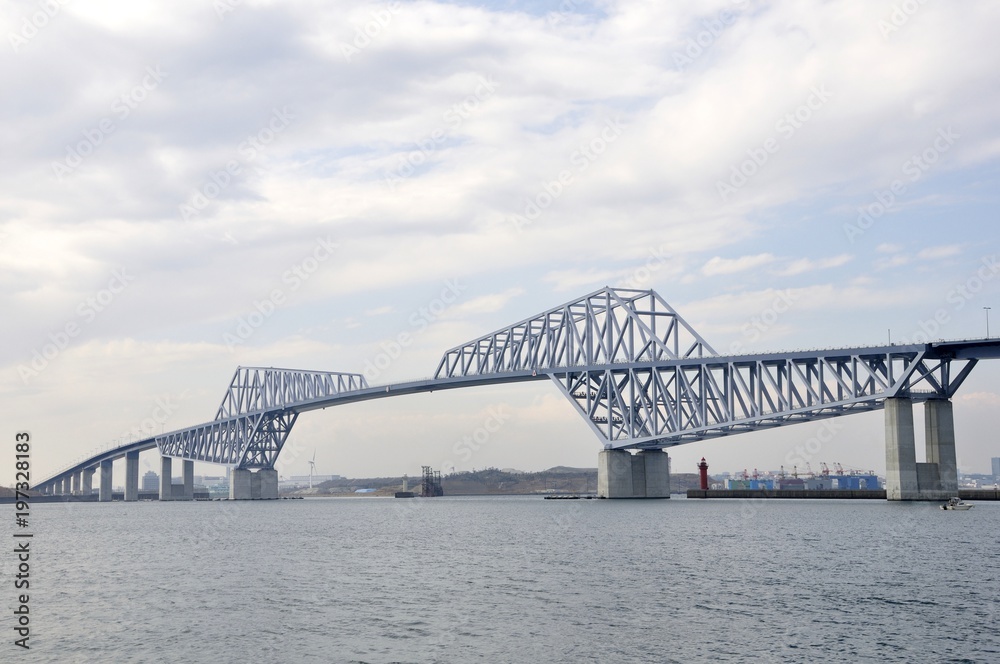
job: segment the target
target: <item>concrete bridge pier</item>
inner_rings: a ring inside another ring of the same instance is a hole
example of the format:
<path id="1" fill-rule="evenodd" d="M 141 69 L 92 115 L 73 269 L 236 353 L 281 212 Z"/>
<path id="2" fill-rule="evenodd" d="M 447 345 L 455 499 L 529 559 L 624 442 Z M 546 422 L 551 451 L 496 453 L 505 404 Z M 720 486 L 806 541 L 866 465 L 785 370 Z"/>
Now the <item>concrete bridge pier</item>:
<path id="1" fill-rule="evenodd" d="M 266 500 L 278 499 L 278 473 L 276 469 L 263 468 L 256 473 L 260 478 L 260 498 Z"/>
<path id="2" fill-rule="evenodd" d="M 885 401 L 886 469 L 886 500 L 941 500 L 957 495 L 957 469 L 952 405 L 950 400 L 931 400 L 925 403 L 926 463 L 916 463 L 912 400 L 905 398 L 890 398 Z"/>
<path id="3" fill-rule="evenodd" d="M 139 451 L 126 452 L 126 476 L 124 498 L 126 502 L 138 501 L 139 475 Z"/>
<path id="4" fill-rule="evenodd" d="M 886 479 L 886 487 L 887 500 L 917 500 L 919 492 L 917 482 L 912 404 L 912 400 L 904 398 L 891 398 L 885 400 Z"/>
<path id="5" fill-rule="evenodd" d="M 100 462 L 100 477 L 99 502 L 108 502 L 112 501 L 112 481 L 113 461 L 109 459 Z"/>
<path id="6" fill-rule="evenodd" d="M 172 481 L 172 457 L 161 456 L 161 466 L 159 500 L 163 501 L 178 500 L 193 500 L 193 487 L 194 465 L 194 460 L 182 459 L 182 484 L 175 487 Z"/>
<path id="7" fill-rule="evenodd" d="M 80 486 L 80 473 L 72 473 L 70 476 L 71 487 L 70 492 L 71 495 L 79 495 L 81 487 Z"/>
<path id="8" fill-rule="evenodd" d="M 161 465 L 159 495 L 159 501 L 168 501 L 173 499 L 172 490 L 172 458 L 167 456 L 161 456 Z"/>
<path id="9" fill-rule="evenodd" d="M 957 495 L 958 490 L 956 444 L 954 425 L 953 406 L 951 400 L 929 400 L 924 406 L 926 441 L 926 459 L 928 463 L 937 465 L 939 485 L 937 489 L 945 494 L 945 499 Z"/>
<path id="10" fill-rule="evenodd" d="M 634 455 L 626 450 L 605 449 L 599 453 L 598 466 L 598 498 L 670 498 L 670 489 L 669 455 L 661 450 L 642 450 Z"/>
<path id="11" fill-rule="evenodd" d="M 251 483 L 251 477 L 252 473 L 249 469 L 233 468 L 230 474 L 230 500 L 248 500 L 252 498 Z"/>
<path id="12" fill-rule="evenodd" d="M 93 467 L 82 470 L 82 478 L 81 495 L 85 496 L 89 496 L 92 494 L 93 484 L 93 478 L 96 468 Z"/>
<path id="13" fill-rule="evenodd" d="M 194 470 L 194 460 L 183 460 L 182 475 L 183 480 L 182 487 L 182 492 L 180 496 L 175 496 L 174 499 L 187 500 L 194 500 L 193 486 Z"/>
<path id="14" fill-rule="evenodd" d="M 265 468 L 255 472 L 248 469 L 234 468 L 231 473 L 230 484 L 230 500 L 249 500 L 262 499 L 269 500 L 278 498 L 278 470 Z"/>

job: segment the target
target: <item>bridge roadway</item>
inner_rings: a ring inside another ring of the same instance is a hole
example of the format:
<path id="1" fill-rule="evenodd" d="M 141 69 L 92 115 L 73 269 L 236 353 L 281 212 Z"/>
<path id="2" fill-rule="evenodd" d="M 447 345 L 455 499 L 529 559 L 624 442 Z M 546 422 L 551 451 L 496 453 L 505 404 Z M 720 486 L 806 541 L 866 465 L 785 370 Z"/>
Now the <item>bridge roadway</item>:
<path id="1" fill-rule="evenodd" d="M 285 404 L 261 411 L 268 414 L 287 412 L 298 414 L 327 408 L 332 406 L 343 405 L 378 399 L 453 389 L 482 384 L 498 384 L 536 380 L 549 380 L 548 374 L 529 371 L 518 371 L 506 376 L 470 377 L 439 379 L 431 378 L 407 382 L 378 385 L 307 401 Z M 67 467 L 39 482 L 35 486 L 51 484 L 55 480 L 99 465 L 103 462 L 118 460 L 129 454 L 137 453 L 157 448 L 157 441 L 190 431 L 191 426 L 134 441 L 103 451 Z M 211 425 L 216 421 L 203 423 Z"/>
<path id="2" fill-rule="evenodd" d="M 549 367 L 498 374 L 435 378 L 373 386 L 320 398 L 282 405 L 265 411 L 303 413 L 335 406 L 384 398 L 448 390 L 480 385 L 493 385 L 519 382 L 548 380 L 571 371 L 575 367 Z M 913 353 L 926 349 L 928 359 L 1000 359 L 1000 339 L 974 339 L 968 340 L 933 342 L 929 344 L 840 348 L 782 353 L 782 357 L 793 359 L 801 358 L 878 355 L 897 353 Z M 157 448 L 157 440 L 189 430 L 185 428 L 131 442 L 102 452 L 63 469 L 37 484 L 41 486 L 53 483 L 56 479 L 74 475 L 99 466 L 104 462 L 117 460 L 133 454 Z M 737 365 L 769 360 L 774 354 L 742 354 L 705 359 L 693 358 L 663 362 L 644 362 L 610 363 L 601 367 L 609 371 L 661 368 L 668 366 L 721 366 L 732 363 Z M 884 405 L 884 401 L 841 413 L 846 415 L 863 409 L 872 410 Z M 690 442 L 701 438 L 688 438 L 665 444 L 664 447 Z M 919 393 L 913 400 L 921 401 Z"/>
<path id="3" fill-rule="evenodd" d="M 577 407 L 606 447 L 599 457 L 600 492 L 607 497 L 666 497 L 669 493 L 669 466 L 664 449 L 693 441 L 886 407 L 888 498 L 935 498 L 957 488 L 950 398 L 979 360 L 1000 358 L 1000 338 L 718 356 L 655 292 L 609 289 L 586 296 L 586 314 L 572 313 L 582 299 L 446 352 L 435 378 L 371 386 L 359 375 L 270 369 L 239 369 L 216 420 L 124 444 L 88 457 L 35 484 L 46 493 L 91 493 L 94 473 L 100 468 L 102 499 L 111 497 L 111 463 L 126 458 L 126 501 L 137 498 L 138 454 L 157 447 L 161 454 L 161 499 L 191 499 L 194 460 L 225 464 L 239 473 L 240 497 L 276 497 L 277 475 L 272 466 L 299 413 L 376 399 L 475 386 L 551 379 Z M 916 464 L 912 449 L 912 402 L 927 402 L 929 442 L 943 438 L 945 459 L 934 461 L 942 450 L 928 446 L 928 464 Z M 285 398 L 290 374 L 299 379 L 348 380 L 363 386 L 311 397 Z M 279 375 L 281 386 L 237 383 L 241 371 L 260 371 L 267 380 Z M 248 463 L 247 431 L 265 439 L 254 463 Z M 181 492 L 170 484 L 172 457 L 184 462 Z M 685 355 L 676 341 L 682 324 L 696 340 Z M 649 317 L 666 316 L 674 323 L 665 337 L 655 334 L 656 320 Z M 608 317 L 599 327 L 596 303 L 606 302 Z M 656 298 L 663 306 L 638 306 L 640 297 Z M 616 307 L 623 309 L 625 323 L 608 320 Z M 571 358 L 557 365 L 538 363 L 546 359 Z M 951 372 L 951 362 L 965 362 L 959 371 Z M 577 337 L 561 333 L 569 324 Z M 263 403 L 263 408 L 245 408 L 246 404 Z M 917 486 L 922 472 L 924 492 Z"/>

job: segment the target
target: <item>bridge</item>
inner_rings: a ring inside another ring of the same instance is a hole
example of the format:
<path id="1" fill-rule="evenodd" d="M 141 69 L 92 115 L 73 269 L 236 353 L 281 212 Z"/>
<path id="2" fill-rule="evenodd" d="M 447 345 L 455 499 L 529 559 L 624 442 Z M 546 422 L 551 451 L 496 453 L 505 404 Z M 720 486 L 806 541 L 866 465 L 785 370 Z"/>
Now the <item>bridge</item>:
<path id="1" fill-rule="evenodd" d="M 95 473 L 99 473 L 99 500 L 111 501 L 113 461 L 125 458 L 125 501 L 138 500 L 139 453 L 156 448 L 161 458 L 160 500 L 193 499 L 193 463 L 198 460 L 231 468 L 230 499 L 276 499 L 278 478 L 274 465 L 298 417 L 305 412 L 351 403 L 417 393 L 547 379 L 571 402 L 600 441 L 598 494 L 607 498 L 669 498 L 669 448 L 696 441 L 881 409 L 885 411 L 887 476 L 886 487 L 888 500 L 936 500 L 957 494 L 957 471 L 952 398 L 980 359 L 1000 358 L 1000 340 L 984 339 L 756 354 L 720 355 L 654 290 L 605 288 L 445 351 L 432 379 L 370 386 L 362 374 L 239 366 L 212 421 L 116 446 L 67 467 L 36 485 L 45 494 L 91 495 Z M 916 463 L 912 404 L 924 403 L 927 463 Z M 183 485 L 171 485 L 173 460 L 183 463 Z"/>

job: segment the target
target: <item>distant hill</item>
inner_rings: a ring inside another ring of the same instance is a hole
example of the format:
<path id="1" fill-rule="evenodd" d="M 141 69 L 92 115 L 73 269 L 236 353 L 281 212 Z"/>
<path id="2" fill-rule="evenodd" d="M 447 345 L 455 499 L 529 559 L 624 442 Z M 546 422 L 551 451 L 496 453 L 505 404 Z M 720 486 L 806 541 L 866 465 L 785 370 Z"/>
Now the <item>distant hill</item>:
<path id="1" fill-rule="evenodd" d="M 543 471 L 530 473 L 492 468 L 473 471 L 456 472 L 442 477 L 442 484 L 445 495 L 507 495 L 553 493 L 568 493 L 595 494 L 597 489 L 597 469 L 559 466 Z M 380 478 L 347 478 L 324 482 L 318 485 L 318 493 L 324 495 L 352 495 L 359 489 L 376 489 L 375 493 L 362 495 L 392 495 L 402 488 L 403 477 L 384 477 Z M 694 473 L 671 474 L 671 492 L 682 493 L 699 487 L 698 475 Z M 409 477 L 409 490 L 420 492 L 420 477 Z"/>

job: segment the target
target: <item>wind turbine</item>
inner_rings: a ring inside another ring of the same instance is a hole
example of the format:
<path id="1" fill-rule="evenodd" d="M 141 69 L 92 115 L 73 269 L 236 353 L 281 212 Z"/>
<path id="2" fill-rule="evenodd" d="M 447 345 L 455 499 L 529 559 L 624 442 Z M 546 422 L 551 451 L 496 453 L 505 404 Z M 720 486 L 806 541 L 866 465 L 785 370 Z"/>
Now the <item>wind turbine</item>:
<path id="1" fill-rule="evenodd" d="M 312 460 L 309 461 L 309 488 L 312 489 L 313 487 L 313 478 L 315 467 L 315 461 L 316 451 L 314 448 L 314 454 Z"/>

